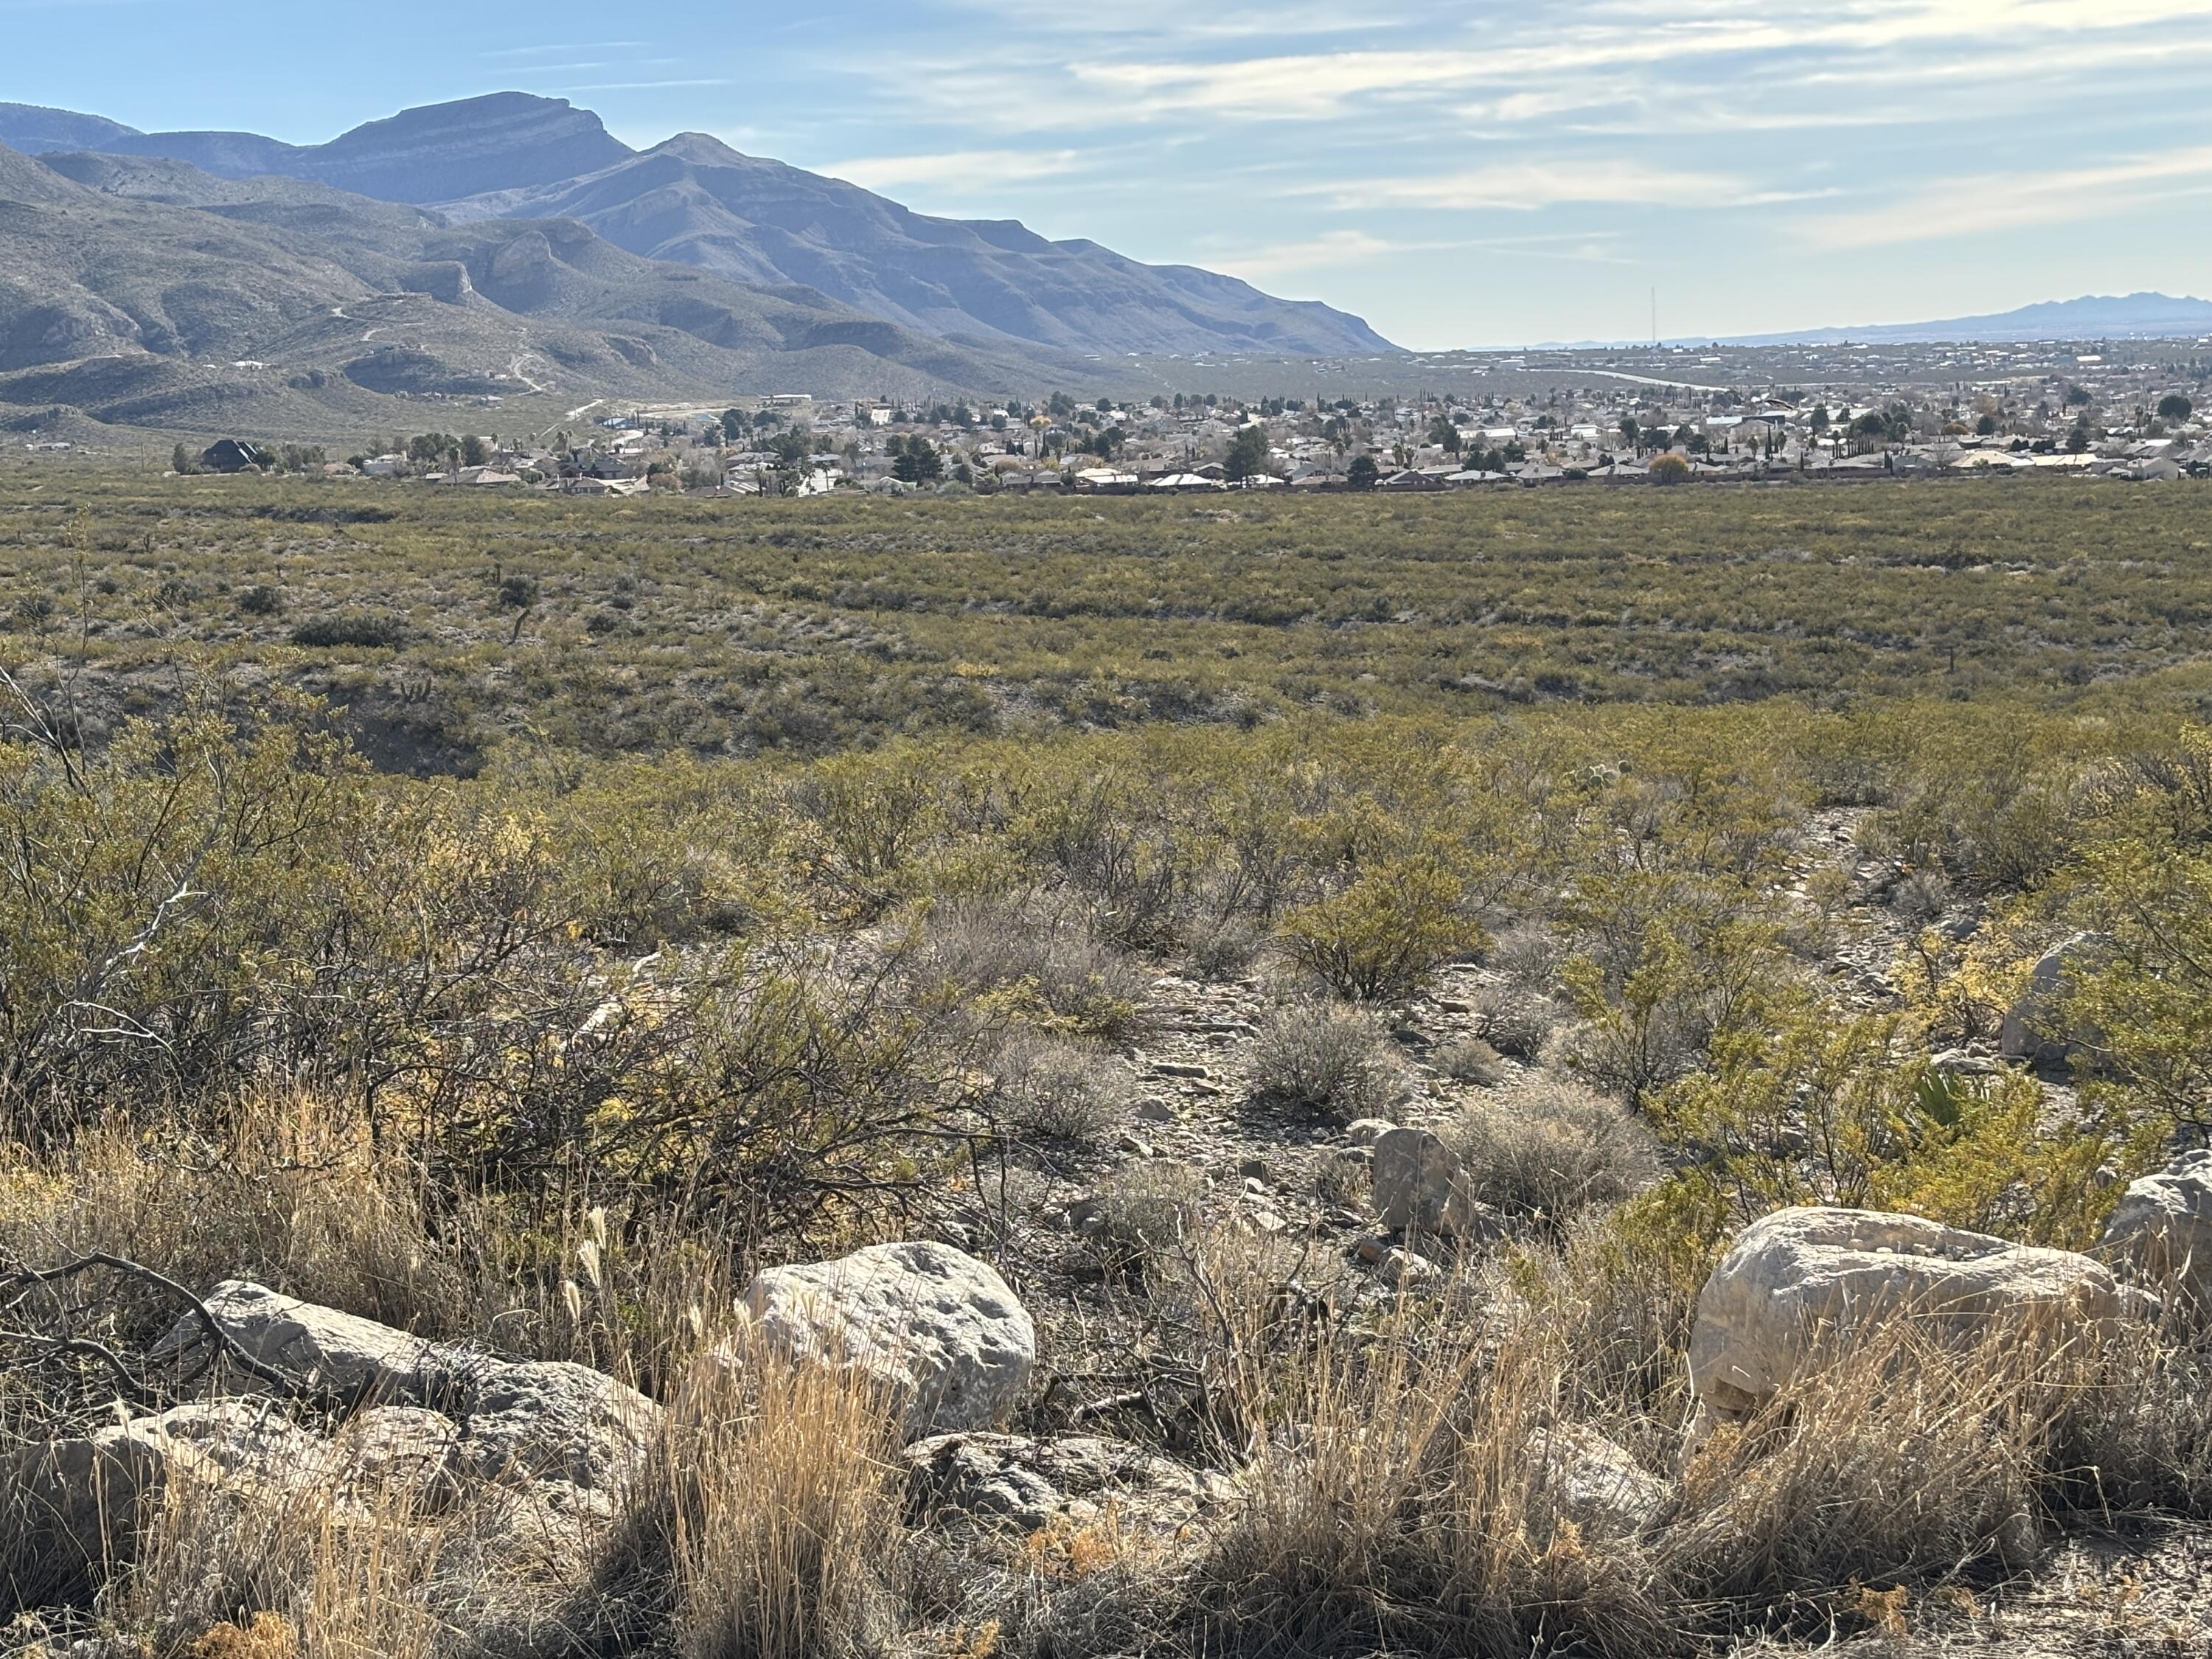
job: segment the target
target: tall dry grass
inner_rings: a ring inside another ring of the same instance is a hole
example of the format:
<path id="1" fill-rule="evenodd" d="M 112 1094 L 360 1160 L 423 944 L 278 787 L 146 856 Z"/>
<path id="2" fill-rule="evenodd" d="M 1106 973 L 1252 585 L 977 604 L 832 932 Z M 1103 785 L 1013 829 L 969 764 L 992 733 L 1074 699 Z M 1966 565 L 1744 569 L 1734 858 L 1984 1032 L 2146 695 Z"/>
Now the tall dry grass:
<path id="1" fill-rule="evenodd" d="M 881 1387 L 857 1369 L 793 1359 L 738 1335 L 705 1351 L 672 1396 L 663 1431 L 600 1565 L 600 1589 L 625 1640 L 659 1628 L 684 1659 L 835 1659 L 878 1649 L 890 1626 L 901 1500 L 893 1466 L 897 1411 Z"/>

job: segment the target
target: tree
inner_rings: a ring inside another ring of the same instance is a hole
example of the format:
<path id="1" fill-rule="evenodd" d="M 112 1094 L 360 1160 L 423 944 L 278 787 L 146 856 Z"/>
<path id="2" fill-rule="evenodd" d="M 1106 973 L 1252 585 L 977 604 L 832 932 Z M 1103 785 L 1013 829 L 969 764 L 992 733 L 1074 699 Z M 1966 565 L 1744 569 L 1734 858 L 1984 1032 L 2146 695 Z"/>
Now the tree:
<path id="1" fill-rule="evenodd" d="M 750 420 L 744 411 L 733 407 L 724 410 L 720 418 L 720 427 L 725 441 L 732 443 L 741 441 L 750 427 Z"/>
<path id="2" fill-rule="evenodd" d="M 1439 414 L 1431 420 L 1428 433 L 1428 442 L 1442 447 L 1447 454 L 1456 456 L 1462 453 L 1462 441 L 1458 428 L 1446 415 Z"/>
<path id="3" fill-rule="evenodd" d="M 787 467 L 797 466 L 805 460 L 812 448 L 811 436 L 805 428 L 795 427 L 778 434 L 769 447 L 780 464 Z"/>
<path id="4" fill-rule="evenodd" d="M 489 460 L 489 453 L 482 437 L 475 434 L 467 434 L 461 439 L 460 455 L 463 465 L 483 466 Z"/>
<path id="5" fill-rule="evenodd" d="M 1658 455 L 1650 464 L 1649 475 L 1653 483 L 1663 485 L 1679 483 L 1690 477 L 1689 463 L 1680 455 L 1669 451 Z"/>
<path id="6" fill-rule="evenodd" d="M 2190 398 L 2179 393 L 2170 393 L 2161 398 L 2155 407 L 2158 417 L 2172 425 L 2186 421 L 2193 412 L 2193 404 Z"/>
<path id="7" fill-rule="evenodd" d="M 1632 416 L 1623 416 L 1619 423 L 1619 430 L 1625 441 L 1640 453 L 1640 428 L 1637 421 Z"/>
<path id="8" fill-rule="evenodd" d="M 181 476 L 194 472 L 197 469 L 197 460 L 187 446 L 180 441 L 174 446 L 172 457 L 172 471 Z"/>
<path id="9" fill-rule="evenodd" d="M 1372 456 L 1363 454 L 1353 459 L 1349 466 L 1346 480 L 1349 488 L 1358 492 L 1375 489 L 1380 471 Z"/>
<path id="10" fill-rule="evenodd" d="M 1224 474 L 1231 481 L 1241 481 L 1264 471 L 1268 456 L 1268 443 L 1263 428 L 1255 425 L 1242 428 L 1230 444 L 1224 463 Z"/>
<path id="11" fill-rule="evenodd" d="M 933 443 L 925 437 L 916 434 L 901 442 L 895 441 L 892 451 L 894 477 L 913 485 L 936 483 L 943 475 L 942 459 Z"/>

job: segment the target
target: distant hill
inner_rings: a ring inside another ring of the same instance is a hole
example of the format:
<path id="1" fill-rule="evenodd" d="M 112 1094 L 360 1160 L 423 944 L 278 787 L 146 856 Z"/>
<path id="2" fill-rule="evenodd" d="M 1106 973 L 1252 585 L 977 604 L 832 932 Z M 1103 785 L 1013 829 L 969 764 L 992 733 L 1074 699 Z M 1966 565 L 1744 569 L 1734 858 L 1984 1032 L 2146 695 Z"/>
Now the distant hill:
<path id="1" fill-rule="evenodd" d="M 2212 333 L 2212 301 L 2141 291 L 2125 296 L 2086 296 L 2067 301 L 2035 303 L 2007 312 L 1911 324 L 1817 329 L 1725 338 L 1723 343 L 1746 345 L 1796 343 L 1960 342 L 1970 343 L 2189 337 Z"/>
<path id="2" fill-rule="evenodd" d="M 437 418 L 392 401 L 559 397 L 564 402 L 707 400 L 795 386 L 838 395 L 915 395 L 934 389 L 999 392 L 1079 379 L 1079 365 L 1045 351 L 958 344 L 886 322 L 807 289 L 767 290 L 625 252 L 573 220 L 447 222 L 433 212 L 279 176 L 230 180 L 174 160 L 58 151 L 34 159 L 1 147 L 0 407 L 82 412 L 106 423 L 308 436 Z"/>
<path id="3" fill-rule="evenodd" d="M 854 185 L 732 150 L 708 136 L 687 132 L 640 153 L 609 135 L 597 116 L 561 100 L 506 92 L 415 109 L 356 128 L 324 144 L 300 147 L 246 132 L 142 132 L 102 118 L 21 105 L 0 105 L 0 141 L 27 153 L 87 150 L 182 160 L 225 179 L 282 174 L 393 202 L 436 205 L 450 218 L 572 217 L 630 252 L 702 268 L 757 287 L 805 286 L 897 327 L 955 341 L 1011 343 L 1083 353 L 1334 355 L 1394 349 L 1361 319 L 1316 302 L 1280 301 L 1236 279 L 1188 266 L 1146 265 L 1087 240 L 1049 241 L 1012 221 L 960 221 L 923 216 Z"/>
<path id="4" fill-rule="evenodd" d="M 498 94 L 408 111 L 359 126 L 322 145 L 297 146 L 250 133 L 213 131 L 141 132 L 98 117 L 0 104 L 0 142 L 28 154 L 84 149 L 176 159 L 229 179 L 280 173 L 388 200 L 416 203 L 549 182 L 606 166 L 632 152 L 606 132 L 599 117 L 559 100 L 516 94 Z"/>

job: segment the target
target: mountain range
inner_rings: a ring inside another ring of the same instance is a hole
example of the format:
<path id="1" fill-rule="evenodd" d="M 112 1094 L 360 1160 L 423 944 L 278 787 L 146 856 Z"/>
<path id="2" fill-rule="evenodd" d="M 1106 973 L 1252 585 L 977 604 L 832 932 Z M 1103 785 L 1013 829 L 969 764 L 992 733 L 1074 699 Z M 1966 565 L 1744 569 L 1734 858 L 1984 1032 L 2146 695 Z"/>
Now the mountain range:
<path id="1" fill-rule="evenodd" d="M 141 132 L 101 118 L 20 105 L 0 105 L 0 142 L 27 154 L 85 150 L 180 161 L 228 180 L 282 174 L 385 201 L 422 206 L 450 223 L 495 218 L 574 219 L 629 252 L 704 269 L 760 289 L 804 287 L 878 319 L 926 334 L 1100 353 L 1196 354 L 1235 351 L 1310 356 L 1393 349 L 1360 319 L 1318 303 L 1279 301 L 1240 281 L 1187 266 L 1144 264 L 1086 240 L 1050 241 L 1012 221 L 959 221 L 919 214 L 859 186 L 736 151 L 705 134 L 684 133 L 640 152 L 609 135 L 597 115 L 557 99 L 505 93 L 414 109 L 357 127 L 324 144 L 300 147 L 246 132 Z"/>
<path id="2" fill-rule="evenodd" d="M 2068 301 L 2038 302 L 2005 312 L 1918 323 L 1822 328 L 1723 338 L 1725 344 L 1974 343 L 1990 343 L 2130 338 L 2188 338 L 2212 333 L 2212 301 L 2140 291 L 2125 296 L 2085 296 Z"/>

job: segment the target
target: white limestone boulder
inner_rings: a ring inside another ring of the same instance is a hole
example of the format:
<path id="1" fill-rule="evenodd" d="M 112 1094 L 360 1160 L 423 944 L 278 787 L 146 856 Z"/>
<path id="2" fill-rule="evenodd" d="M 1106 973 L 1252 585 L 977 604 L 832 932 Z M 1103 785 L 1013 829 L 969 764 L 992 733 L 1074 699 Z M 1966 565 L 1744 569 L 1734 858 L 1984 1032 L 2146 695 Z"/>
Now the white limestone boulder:
<path id="1" fill-rule="evenodd" d="M 2109 1259 L 2127 1260 L 2146 1279 L 2199 1304 L 2212 1304 L 2212 1149 L 2185 1153 L 2165 1169 L 2131 1182 L 2107 1218 L 2100 1252 Z"/>
<path id="2" fill-rule="evenodd" d="M 756 1275 L 741 1299 L 756 1337 L 794 1356 L 859 1365 L 879 1381 L 901 1412 L 904 1439 L 994 1426 L 1008 1414 L 1036 1358 L 1036 1338 L 1031 1318 L 1003 1279 L 987 1264 L 950 1245 L 924 1242 L 870 1246 L 833 1261 L 769 1268 Z"/>
<path id="3" fill-rule="evenodd" d="M 314 1387 L 366 1401 L 416 1402 L 449 1376 L 463 1375 L 483 1360 L 459 1348 L 432 1342 L 366 1318 L 299 1300 L 249 1281 L 226 1279 L 202 1298 L 228 1338 L 253 1358 Z M 176 1322 L 150 1351 L 156 1360 L 179 1355 L 206 1341 L 204 1328 L 197 1314 L 188 1314 Z M 252 1393 L 266 1386 L 245 1369 L 227 1361 L 209 1370 L 210 1387 Z"/>
<path id="4" fill-rule="evenodd" d="M 581 1491 L 608 1493 L 616 1490 L 642 1462 L 660 1419 L 661 1407 L 634 1389 L 589 1367 L 566 1362 L 543 1361 L 504 1363 L 484 1376 L 471 1392 L 456 1449 L 470 1468 L 488 1480 L 563 1482 Z"/>
<path id="5" fill-rule="evenodd" d="M 1818 1359 L 1893 1318 L 1910 1317 L 1947 1341 L 2012 1336 L 2046 1349 L 2102 1333 L 2127 1310 L 2128 1296 L 2108 1269 L 2086 1255 L 2025 1246 L 1907 1215 L 1845 1208 L 1794 1207 L 1776 1212 L 1747 1227 L 1717 1266 L 1698 1296 L 1688 1358 L 1693 1390 L 1701 1406 L 1725 1415 L 1741 1414 L 1767 1401 Z"/>

